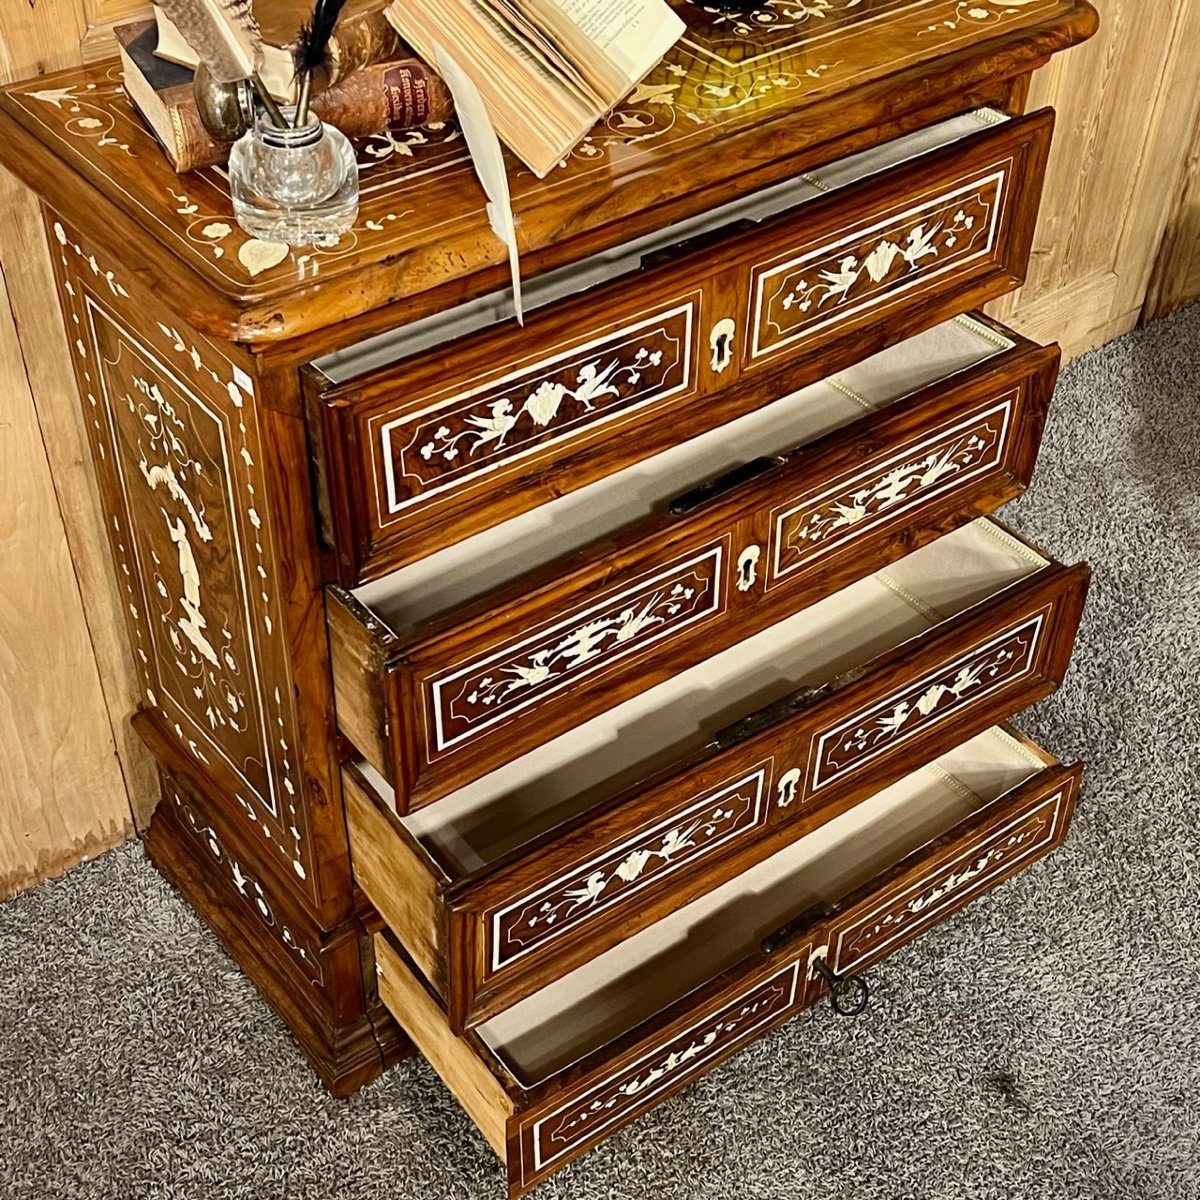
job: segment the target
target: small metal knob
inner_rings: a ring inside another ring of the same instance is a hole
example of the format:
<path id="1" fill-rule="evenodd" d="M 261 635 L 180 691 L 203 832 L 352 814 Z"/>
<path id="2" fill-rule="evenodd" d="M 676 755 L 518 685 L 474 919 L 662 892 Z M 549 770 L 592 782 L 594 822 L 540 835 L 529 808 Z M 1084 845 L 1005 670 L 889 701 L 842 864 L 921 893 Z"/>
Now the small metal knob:
<path id="1" fill-rule="evenodd" d="M 823 980 L 829 988 L 831 1008 L 840 1016 L 851 1017 L 861 1015 L 865 1010 L 870 1000 L 870 989 L 867 981 L 854 974 L 839 975 L 834 972 L 823 959 L 817 958 L 812 961 L 812 968 Z"/>

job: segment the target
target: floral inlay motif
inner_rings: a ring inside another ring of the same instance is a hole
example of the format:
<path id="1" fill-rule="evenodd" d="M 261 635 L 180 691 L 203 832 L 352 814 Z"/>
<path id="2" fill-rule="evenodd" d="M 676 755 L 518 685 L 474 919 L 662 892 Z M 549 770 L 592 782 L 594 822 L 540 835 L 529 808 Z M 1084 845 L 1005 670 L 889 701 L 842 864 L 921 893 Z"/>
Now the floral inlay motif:
<path id="1" fill-rule="evenodd" d="M 707 1064 L 737 1046 L 774 1019 L 788 1013 L 796 1003 L 799 963 L 794 963 L 785 970 L 746 993 L 563 1108 L 537 1122 L 533 1130 L 535 1166 L 540 1166 L 596 1137 L 611 1124 L 641 1110 L 657 1093 L 700 1071 Z"/>
<path id="2" fill-rule="evenodd" d="M 132 157 L 130 144 L 117 130 L 117 123 L 114 116 L 103 103 L 103 92 L 95 82 L 58 88 L 36 90 L 27 94 L 32 98 L 71 115 L 65 128 L 74 136 L 91 140 L 99 148 L 110 148 Z"/>
<path id="3" fill-rule="evenodd" d="M 817 501 L 785 511 L 778 521 L 781 539 L 777 573 L 784 573 L 807 560 L 815 549 L 857 533 L 927 500 L 948 484 L 958 485 L 997 465 L 1003 457 L 1012 400 L 1008 399 L 980 415 L 923 440 L 898 462 L 893 454 L 885 470 L 876 465 L 856 473 L 838 487 L 825 492 Z"/>
<path id="4" fill-rule="evenodd" d="M 512 160 L 514 202 L 519 210 L 544 190 L 597 173 L 634 170 L 659 146 L 705 142 L 724 127 L 736 128 L 744 112 L 757 121 L 829 93 L 867 71 L 885 71 L 948 53 L 998 26 L 1019 27 L 1056 8 L 1059 0 L 763 0 L 752 14 L 736 15 L 686 6 L 690 29 L 659 66 L 569 155 L 562 168 L 543 183 Z M 91 64 L 57 81 L 36 80 L 10 94 L 79 169 L 99 168 L 118 204 L 142 207 L 182 256 L 206 277 L 241 287 L 254 279 L 261 295 L 277 294 L 317 275 L 349 271 L 362 248 L 399 255 L 426 242 L 429 229 L 439 229 L 449 241 L 475 220 L 460 204 L 445 205 L 445 196 L 474 192 L 474 173 L 459 131 L 449 127 L 380 134 L 357 143 L 363 202 L 362 218 L 337 246 L 298 250 L 255 277 L 238 256 L 244 237 L 234 226 L 227 180 L 218 167 L 176 177 L 123 91 L 119 64 Z M 871 47 L 876 59 L 867 62 L 857 25 L 877 20 L 890 35 Z M 203 231 L 221 223 L 232 229 L 224 238 Z M 250 259 L 257 266 L 264 252 L 255 250 Z M 173 201 L 172 187 L 186 202 Z"/>
<path id="5" fill-rule="evenodd" d="M 847 12 L 859 6 L 863 0 L 764 0 L 750 11 L 738 13 L 705 6 L 714 28 L 727 28 L 738 37 L 748 37 L 768 29 L 772 32 L 797 29 L 814 19 L 825 20 L 830 16 Z"/>
<path id="6" fill-rule="evenodd" d="M 449 462 L 460 457 L 460 443 L 467 443 L 466 453 L 472 457 L 485 447 L 502 448 L 508 436 L 523 418 L 527 417 L 534 428 L 541 429 L 551 425 L 559 415 L 564 399 L 581 406 L 585 413 L 595 412 L 595 402 L 605 397 L 620 397 L 622 383 L 634 388 L 641 382 L 643 369 L 660 367 L 665 353 L 661 349 L 651 350 L 641 345 L 627 365 L 617 358 L 604 363 L 594 361 L 585 364 L 578 370 L 573 387 L 559 381 L 543 380 L 528 394 L 519 408 L 514 411 L 512 400 L 507 397 L 488 403 L 486 415 L 467 415 L 464 420 L 465 428 L 455 431 L 444 425 L 437 428 L 429 441 L 420 447 L 420 457 L 428 460 L 436 454 Z"/>
<path id="7" fill-rule="evenodd" d="M 832 269 L 821 269 L 812 283 L 806 278 L 799 279 L 783 296 L 780 302 L 785 311 L 795 307 L 801 314 L 853 296 L 859 284 L 866 280 L 877 285 L 904 274 L 919 271 L 925 259 L 937 260 L 943 252 L 953 250 L 975 227 L 977 218 L 960 208 L 948 223 L 916 224 L 896 241 L 886 238 L 881 240 L 865 256 L 847 255 Z"/>
<path id="8" fill-rule="evenodd" d="M 965 22 L 972 24 L 1000 23 L 1005 17 L 1016 15 L 1023 9 L 1031 5 L 1042 3 L 1044 0 L 957 0 L 953 13 L 945 18 L 939 23 L 930 25 L 924 30 L 924 34 L 940 33 L 944 30 L 956 30 Z"/>
<path id="9" fill-rule="evenodd" d="M 589 339 L 546 361 L 540 361 L 515 377 L 484 385 L 467 396 L 456 396 L 414 416 L 392 421 L 381 428 L 381 446 L 387 486 L 386 511 L 392 514 L 431 490 L 461 485 L 503 460 L 506 464 L 584 434 L 604 422 L 679 392 L 691 384 L 695 305 L 690 299 L 608 335 Z"/>
<path id="10" fill-rule="evenodd" d="M 177 791 L 171 789 L 171 797 L 183 820 L 185 829 L 206 849 L 211 859 L 222 868 L 225 876 L 256 917 L 288 952 L 313 985 L 323 986 L 323 971 L 318 950 L 297 937 L 289 927 L 278 918 L 260 880 L 245 870 L 240 862 L 227 848 L 212 827 L 196 816 L 190 805 L 184 801 Z"/>
<path id="11" fill-rule="evenodd" d="M 898 693 L 820 737 L 813 770 L 813 789 L 820 788 L 937 721 L 941 721 L 1001 686 L 1022 677 L 1032 669 L 1046 614 L 1042 612 L 958 659 L 929 678 Z"/>
<path id="12" fill-rule="evenodd" d="M 253 410 L 254 382 L 246 372 L 204 339 L 159 321 L 134 332 L 116 316 L 132 301 L 126 287 L 55 218 L 47 222 L 57 245 L 65 311 L 76 330 L 76 370 L 95 453 L 122 501 L 112 515 L 112 545 L 126 602 L 143 700 L 195 760 L 214 772 L 245 817 L 253 836 L 278 853 L 301 880 L 309 881 L 308 827 L 293 751 L 295 714 L 290 686 L 277 686 L 287 671 L 275 620 L 274 565 L 270 534 L 259 511 L 263 495 L 258 474 L 258 432 Z"/>
<path id="13" fill-rule="evenodd" d="M 492 650 L 482 659 L 455 672 L 453 678 L 433 682 L 433 707 L 440 733 L 437 749 L 442 749 L 508 717 L 573 682 L 639 652 L 718 610 L 720 599 L 719 573 L 723 556 L 720 543 L 674 567 L 611 590 L 576 615 L 563 618 L 535 638 L 524 638 L 511 650 Z"/>
<path id="14" fill-rule="evenodd" d="M 796 341 L 816 326 L 866 310 L 950 270 L 960 269 L 990 248 L 1007 178 L 1007 160 L 970 175 L 961 183 L 886 220 L 876 217 L 865 220 L 860 232 L 850 231 L 833 243 L 797 249 L 795 254 L 779 265 L 755 269 L 756 317 L 753 354 L 757 356 Z"/>
<path id="15" fill-rule="evenodd" d="M 1002 831 L 939 867 L 922 881 L 905 888 L 881 908 L 877 907 L 841 932 L 837 945 L 838 970 L 844 972 L 870 955 L 907 934 L 912 927 L 936 918 L 940 910 L 958 901 L 963 895 L 993 881 L 1018 862 L 1050 844 L 1065 791 L 1060 791 L 1020 819 L 1016 825 Z"/>
<path id="16" fill-rule="evenodd" d="M 686 864 L 693 863 L 742 834 L 759 826 L 763 818 L 762 801 L 766 769 L 764 765 L 737 782 L 688 805 L 684 810 L 603 855 L 582 864 L 553 885 L 498 911 L 493 919 L 492 969 L 500 969 L 530 950 L 579 927 L 600 912 L 622 902 Z"/>

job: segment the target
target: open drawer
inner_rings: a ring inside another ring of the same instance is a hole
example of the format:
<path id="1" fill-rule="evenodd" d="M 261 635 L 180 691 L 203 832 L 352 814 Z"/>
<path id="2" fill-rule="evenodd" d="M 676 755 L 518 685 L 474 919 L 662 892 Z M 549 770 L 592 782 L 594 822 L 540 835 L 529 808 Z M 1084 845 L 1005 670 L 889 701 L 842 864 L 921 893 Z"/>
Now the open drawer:
<path id="1" fill-rule="evenodd" d="M 388 785 L 364 763 L 346 768 L 344 790 L 353 867 L 358 884 L 446 1003 L 452 1028 L 459 1031 L 505 1009 L 689 900 L 715 887 L 952 746 L 1050 693 L 1065 675 L 1087 588 L 1088 569 L 1061 567 L 992 521 L 980 519 L 585 724 L 428 807 L 399 817 Z"/>
<path id="2" fill-rule="evenodd" d="M 1081 775 L 1013 732 L 995 729 L 983 733 L 780 851 L 717 890 L 689 904 L 459 1039 L 452 1034 L 442 1010 L 389 933 L 375 937 L 380 997 L 459 1100 L 504 1162 L 514 1198 L 816 999 L 824 989 L 818 961 L 839 975 L 868 967 L 1055 848 L 1066 836 Z"/>
<path id="3" fill-rule="evenodd" d="M 361 583 L 694 436 L 1021 284 L 1027 264 L 1053 120 L 1049 110 L 1021 118 L 983 109 L 897 139 L 528 284 L 528 301 L 536 310 L 523 328 L 498 324 L 508 304 L 490 296 L 318 361 L 306 376 L 310 424 L 321 462 L 325 513 L 344 584 Z"/>
<path id="4" fill-rule="evenodd" d="M 428 804 L 624 700 L 628 699 L 1020 493 L 1031 477 L 1059 359 L 1057 348 L 1040 348 L 988 320 L 961 316 L 733 422 L 349 593 L 332 587 L 327 601 L 339 728 L 393 787 L 400 812 Z"/>

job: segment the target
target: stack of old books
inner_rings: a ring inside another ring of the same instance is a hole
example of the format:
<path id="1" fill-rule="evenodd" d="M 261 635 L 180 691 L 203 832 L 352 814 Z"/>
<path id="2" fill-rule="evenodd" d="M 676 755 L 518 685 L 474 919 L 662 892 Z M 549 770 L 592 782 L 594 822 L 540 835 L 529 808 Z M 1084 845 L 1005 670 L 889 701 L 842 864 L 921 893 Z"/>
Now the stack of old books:
<path id="1" fill-rule="evenodd" d="M 444 68 L 447 60 L 477 88 L 498 137 L 540 177 L 545 176 L 658 64 L 686 27 L 664 0 L 394 0 L 384 8 L 380 0 L 350 0 L 341 14 L 330 48 L 331 90 L 351 74 L 384 62 L 404 67 L 399 73 L 380 72 L 379 86 L 369 91 L 374 107 L 371 116 L 389 127 L 425 124 L 449 111 L 450 101 L 429 100 L 442 81 L 406 56 L 410 44 L 426 63 Z M 196 57 L 165 15 L 156 10 L 156 20 L 117 27 L 127 90 L 178 171 L 221 162 L 229 148 L 211 137 L 201 121 L 191 88 Z M 308 12 L 292 0 L 258 0 L 254 10 L 266 44 L 261 78 L 278 100 L 291 99 L 293 69 L 289 45 Z M 370 131 L 363 119 L 352 130 L 326 112 L 321 115 L 352 135 Z"/>
<path id="2" fill-rule="evenodd" d="M 192 89 L 197 56 L 165 14 L 156 5 L 153 20 L 117 26 L 115 32 L 121 57 L 125 89 L 178 172 L 224 162 L 230 146 L 213 138 L 202 123 Z M 325 82 L 335 88 L 354 73 L 379 64 L 382 87 L 392 75 L 397 89 L 390 115 L 385 110 L 382 121 L 397 126 L 417 126 L 445 113 L 445 107 L 428 98 L 420 76 L 420 64 L 412 64 L 410 52 L 386 17 L 383 0 L 348 0 L 329 48 L 329 77 Z M 294 69 L 290 45 L 311 10 L 311 0 L 258 0 L 253 9 L 264 40 L 261 78 L 277 101 L 292 100 Z M 386 108 L 386 96 L 375 109 Z"/>

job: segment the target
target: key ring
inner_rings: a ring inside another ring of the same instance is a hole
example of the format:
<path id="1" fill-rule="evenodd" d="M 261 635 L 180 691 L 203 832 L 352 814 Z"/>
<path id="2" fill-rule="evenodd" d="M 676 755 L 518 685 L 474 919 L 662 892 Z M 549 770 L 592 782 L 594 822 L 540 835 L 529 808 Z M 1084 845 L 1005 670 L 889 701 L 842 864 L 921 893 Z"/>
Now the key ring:
<path id="1" fill-rule="evenodd" d="M 822 958 L 813 959 L 812 967 L 829 987 L 831 1008 L 839 1015 L 846 1017 L 858 1016 L 865 1011 L 870 999 L 870 989 L 867 981 L 854 974 L 837 975 Z M 855 993 L 854 999 L 847 1003 L 843 1003 L 842 997 L 848 990 Z"/>

